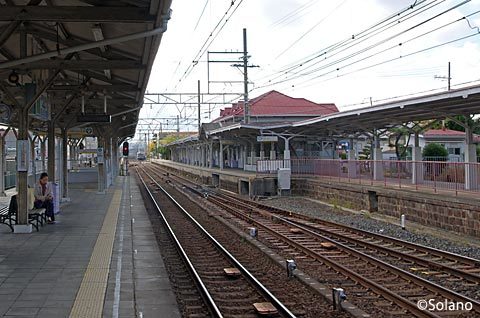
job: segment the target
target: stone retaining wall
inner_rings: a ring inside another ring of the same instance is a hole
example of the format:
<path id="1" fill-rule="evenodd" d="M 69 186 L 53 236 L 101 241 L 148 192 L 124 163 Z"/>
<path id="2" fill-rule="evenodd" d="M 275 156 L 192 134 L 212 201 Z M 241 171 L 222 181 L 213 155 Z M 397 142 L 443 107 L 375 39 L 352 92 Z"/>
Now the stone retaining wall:
<path id="1" fill-rule="evenodd" d="M 379 187 L 356 185 L 309 179 L 292 179 L 292 194 L 301 195 L 324 201 L 336 205 L 359 210 L 366 210 L 391 216 L 399 219 L 402 214 L 406 215 L 407 221 L 415 222 L 427 226 L 435 227 L 460 233 L 480 237 L 480 200 L 457 197 L 453 195 L 420 193 L 414 191 L 399 189 L 387 189 Z"/>

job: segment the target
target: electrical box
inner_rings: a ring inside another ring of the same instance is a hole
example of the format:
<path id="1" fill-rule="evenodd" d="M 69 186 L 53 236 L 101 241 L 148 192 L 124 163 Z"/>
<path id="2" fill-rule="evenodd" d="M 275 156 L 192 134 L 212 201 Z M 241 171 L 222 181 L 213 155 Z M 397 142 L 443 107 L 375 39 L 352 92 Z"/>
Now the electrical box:
<path id="1" fill-rule="evenodd" d="M 291 169 L 287 168 L 279 168 L 277 172 L 278 191 L 279 195 L 288 195 L 290 194 L 291 186 Z"/>

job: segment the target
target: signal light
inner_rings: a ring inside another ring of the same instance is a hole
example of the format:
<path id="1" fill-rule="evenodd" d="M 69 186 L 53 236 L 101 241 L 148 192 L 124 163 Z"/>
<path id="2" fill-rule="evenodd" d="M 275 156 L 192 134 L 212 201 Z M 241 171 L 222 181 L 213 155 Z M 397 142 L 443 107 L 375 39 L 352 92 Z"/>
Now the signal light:
<path id="1" fill-rule="evenodd" d="M 124 142 L 123 145 L 123 156 L 128 156 L 129 154 L 129 146 L 128 142 Z"/>

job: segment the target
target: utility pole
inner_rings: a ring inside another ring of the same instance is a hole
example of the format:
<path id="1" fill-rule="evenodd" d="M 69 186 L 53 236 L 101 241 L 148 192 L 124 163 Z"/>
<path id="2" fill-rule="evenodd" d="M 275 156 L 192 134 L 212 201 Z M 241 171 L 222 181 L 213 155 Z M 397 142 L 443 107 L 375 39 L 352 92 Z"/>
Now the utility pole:
<path id="1" fill-rule="evenodd" d="M 247 31 L 245 27 L 243 30 L 243 46 L 244 52 L 243 57 L 244 79 L 244 123 L 249 123 L 250 119 L 249 109 L 248 90 L 248 61 L 247 40 Z"/>
<path id="2" fill-rule="evenodd" d="M 200 80 L 198 80 L 198 114 L 198 131 L 199 137 L 200 139 L 201 127 L 201 93 Z"/>
<path id="3" fill-rule="evenodd" d="M 448 88 L 449 92 L 451 88 L 451 64 L 452 63 L 448 62 Z"/>
<path id="4" fill-rule="evenodd" d="M 448 67 L 447 76 L 443 76 L 435 75 L 434 78 L 437 79 L 446 79 L 448 84 L 447 85 L 448 91 L 452 90 L 451 89 L 451 64 L 452 63 L 448 62 Z"/>
<path id="5" fill-rule="evenodd" d="M 179 115 L 177 115 L 177 139 L 181 138 L 180 137 L 180 130 L 179 119 Z"/>

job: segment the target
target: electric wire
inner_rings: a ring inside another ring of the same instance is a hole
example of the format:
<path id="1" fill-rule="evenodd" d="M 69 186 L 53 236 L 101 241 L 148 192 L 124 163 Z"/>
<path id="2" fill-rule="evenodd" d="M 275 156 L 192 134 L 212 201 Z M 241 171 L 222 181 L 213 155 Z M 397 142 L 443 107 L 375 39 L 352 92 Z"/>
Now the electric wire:
<path id="1" fill-rule="evenodd" d="M 383 32 L 387 30 L 382 30 L 382 28 L 395 26 L 406 20 L 400 20 L 405 12 L 407 15 L 417 12 L 417 11 L 425 8 L 427 6 L 432 5 L 438 0 L 424 0 L 417 3 L 417 1 L 413 4 L 399 11 L 384 18 L 363 30 L 353 34 L 353 35 L 345 39 L 329 45 L 306 57 L 291 63 L 285 66 L 280 70 L 270 75 L 263 77 L 264 78 L 281 73 L 285 73 L 296 68 L 301 67 L 310 62 L 328 53 L 333 50 L 341 48 L 349 43 L 349 42 L 358 40 L 369 35 L 374 32 L 381 31 Z M 414 11 L 409 13 L 409 9 Z M 447 1 L 446 0 L 442 0 L 441 2 Z M 427 4 L 423 4 L 428 1 L 429 1 Z M 426 9 L 432 9 L 430 7 Z"/>
<path id="2" fill-rule="evenodd" d="M 419 50 L 403 55 L 399 56 L 395 58 L 388 59 L 374 64 L 363 67 L 341 74 L 335 76 L 321 81 L 322 82 L 330 81 L 330 80 L 345 76 L 362 71 L 392 62 L 400 59 L 409 57 L 418 54 L 426 52 L 440 47 L 451 44 L 471 38 L 480 35 L 480 33 L 476 32 L 475 33 L 464 36 L 445 42 L 438 44 Z M 319 75 L 302 82 L 299 85 L 306 83 L 323 76 L 327 75 L 326 72 L 325 74 Z M 315 82 L 308 85 L 302 86 L 303 88 L 312 86 L 317 84 L 320 82 Z"/>
<path id="3" fill-rule="evenodd" d="M 279 54 L 274 58 L 277 59 L 282 56 L 292 48 L 306 36 L 309 34 L 326 20 L 336 11 L 344 4 L 349 0 L 344 0 L 326 15 L 318 22 L 315 24 L 305 32 L 298 38 L 293 42 Z"/>
<path id="4" fill-rule="evenodd" d="M 446 0 L 439 1 L 434 0 L 419 7 L 413 11 L 407 12 L 402 9 L 402 12 L 392 16 L 398 18 L 389 22 L 384 19 L 379 23 L 375 24 L 375 27 L 371 29 L 367 29 L 351 36 L 351 38 L 340 41 L 325 48 L 317 52 L 304 61 L 293 65 L 276 73 L 279 74 L 270 80 L 270 81 L 274 80 L 286 74 L 290 73 L 297 74 L 292 71 L 301 68 L 306 70 L 323 61 L 316 62 L 312 64 L 308 65 L 309 63 L 313 62 L 321 57 L 329 58 L 342 53 L 353 47 L 362 43 L 394 27 L 396 27 L 412 18 L 445 2 Z M 420 5 L 424 3 L 422 2 L 416 5 Z M 400 15 L 406 13 L 404 17 Z M 331 53 L 336 51 L 336 53 Z"/>
<path id="5" fill-rule="evenodd" d="M 256 87 L 256 89 L 276 85 L 310 75 L 348 60 L 355 57 L 391 40 L 394 38 L 414 29 L 454 9 L 455 8 L 451 8 L 426 20 L 425 20 L 406 30 L 396 34 L 360 50 L 352 53 L 346 56 L 319 67 L 306 73 L 297 73 L 293 76 L 287 77 L 281 80 L 274 82 L 272 82 Z M 469 20 L 466 18 L 479 13 L 480 10 L 461 18 L 460 18 L 428 31 L 402 42 L 376 52 L 370 55 L 341 66 L 337 67 L 333 70 L 322 74 L 317 77 L 320 77 L 336 71 L 371 58 L 391 50 L 405 45 L 405 44 L 418 39 L 432 33 L 463 20 Z M 465 1 L 458 5 L 465 5 Z"/>
<path id="6" fill-rule="evenodd" d="M 175 88 L 187 77 L 196 66 L 205 53 L 216 38 L 221 32 L 233 15 L 238 9 L 244 0 L 235 0 L 231 0 L 230 5 L 226 11 L 223 15 L 219 20 L 202 45 L 194 57 L 192 61 L 187 68 L 183 74 L 180 78 L 175 86 Z M 235 3 L 238 1 L 238 3 L 235 8 Z M 232 9 L 233 11 L 229 16 L 229 14 Z"/>

